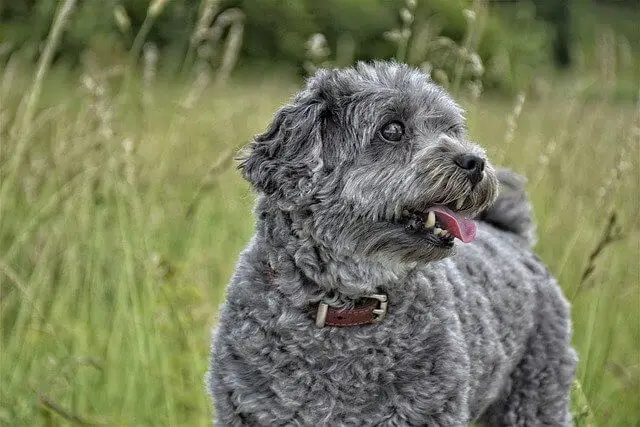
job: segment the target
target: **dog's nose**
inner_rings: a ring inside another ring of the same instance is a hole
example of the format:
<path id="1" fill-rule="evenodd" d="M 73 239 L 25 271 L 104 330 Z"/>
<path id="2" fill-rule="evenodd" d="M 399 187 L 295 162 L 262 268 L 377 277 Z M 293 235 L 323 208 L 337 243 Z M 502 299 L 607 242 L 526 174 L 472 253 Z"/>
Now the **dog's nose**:
<path id="1" fill-rule="evenodd" d="M 471 154 L 460 154 L 454 157 L 454 161 L 458 166 L 466 171 L 470 181 L 474 185 L 481 181 L 483 177 L 483 173 L 485 166 L 485 161 L 481 157 Z"/>

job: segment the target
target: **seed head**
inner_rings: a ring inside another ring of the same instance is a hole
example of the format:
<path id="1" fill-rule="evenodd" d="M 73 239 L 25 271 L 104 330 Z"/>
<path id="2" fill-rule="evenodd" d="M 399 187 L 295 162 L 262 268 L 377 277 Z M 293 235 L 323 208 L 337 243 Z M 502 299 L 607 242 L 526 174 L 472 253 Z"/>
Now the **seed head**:
<path id="1" fill-rule="evenodd" d="M 164 8 L 169 1 L 170 0 L 154 0 L 151 4 L 148 9 L 148 15 L 154 18 L 160 15 L 161 14 Z"/>
<path id="2" fill-rule="evenodd" d="M 125 9 L 122 5 L 118 5 L 114 7 L 113 15 L 114 13 L 114 18 L 119 29 L 124 33 L 128 33 L 131 28 L 131 22 Z"/>

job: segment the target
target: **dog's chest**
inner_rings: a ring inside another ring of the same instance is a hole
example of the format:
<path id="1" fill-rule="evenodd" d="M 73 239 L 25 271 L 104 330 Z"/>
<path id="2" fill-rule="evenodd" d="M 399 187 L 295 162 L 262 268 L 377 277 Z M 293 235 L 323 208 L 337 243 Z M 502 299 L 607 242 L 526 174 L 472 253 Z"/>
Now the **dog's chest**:
<path id="1" fill-rule="evenodd" d="M 443 405 L 450 405 L 449 412 L 465 418 L 468 411 L 466 401 L 471 380 L 469 353 L 450 292 L 446 286 L 433 290 L 419 280 L 391 296 L 388 318 L 375 325 L 319 329 L 310 323 L 308 327 L 291 329 L 282 336 L 283 345 L 269 355 L 271 363 L 277 362 L 278 366 L 272 366 L 271 375 L 275 376 L 270 386 L 277 394 L 300 404 L 301 412 L 310 417 L 323 413 L 313 408 L 331 407 L 334 414 L 340 414 L 341 419 L 362 420 L 362 414 L 368 414 L 381 422 L 394 416 L 406 423 L 425 423 L 424 415 L 441 413 Z M 306 421 L 321 424 L 320 418 Z"/>
<path id="2" fill-rule="evenodd" d="M 330 407 L 343 417 L 358 419 L 363 414 L 376 414 L 383 418 L 395 414 L 407 422 L 425 422 L 421 414 L 438 414 L 444 405 L 449 405 L 450 413 L 462 417 L 474 417 L 496 397 L 509 370 L 508 357 L 501 341 L 501 332 L 491 323 L 483 323 L 484 328 L 476 329 L 473 325 L 478 323 L 468 311 L 461 310 L 460 299 L 455 284 L 440 278 L 417 276 L 414 281 L 390 295 L 389 313 L 382 323 L 365 326 L 316 328 L 311 322 L 304 328 L 292 328 L 282 337 L 285 344 L 278 350 L 283 352 L 280 356 L 270 355 L 271 361 L 282 358 L 287 369 L 276 368 L 272 371 L 278 378 L 271 385 L 279 394 L 297 400 L 305 410 L 319 406 Z M 437 287 L 428 285 L 435 279 L 439 280 Z M 311 409 L 307 416 L 312 416 L 315 412 Z M 300 396 L 307 399 L 300 403 Z"/>
<path id="3" fill-rule="evenodd" d="M 227 326 L 234 325 L 233 334 L 223 333 L 219 336 L 228 344 L 233 363 L 238 364 L 235 396 L 240 407 L 251 406 L 258 420 L 281 414 L 301 425 L 322 425 L 335 419 L 347 425 L 362 425 L 363 417 L 375 424 L 418 425 L 459 425 L 478 415 L 497 394 L 510 368 L 505 344 L 515 326 L 485 319 L 495 308 L 486 291 L 470 292 L 468 280 L 447 275 L 446 268 L 417 274 L 409 281 L 389 292 L 388 316 L 380 323 L 353 327 L 316 327 L 308 312 L 293 310 L 288 300 L 279 293 L 266 292 L 262 298 L 254 298 L 255 293 L 235 293 L 242 287 L 231 290 L 230 299 L 236 302 L 224 322 Z M 260 396 L 273 396 L 264 402 Z"/>

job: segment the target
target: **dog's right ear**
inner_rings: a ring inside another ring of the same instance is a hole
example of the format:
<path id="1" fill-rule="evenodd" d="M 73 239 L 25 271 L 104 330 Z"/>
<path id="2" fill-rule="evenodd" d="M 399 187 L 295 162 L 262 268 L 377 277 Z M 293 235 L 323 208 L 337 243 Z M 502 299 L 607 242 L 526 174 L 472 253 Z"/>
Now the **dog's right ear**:
<path id="1" fill-rule="evenodd" d="M 266 132 L 255 137 L 241 156 L 239 167 L 243 176 L 258 190 L 267 194 L 278 193 L 283 196 L 291 194 L 290 190 L 299 192 L 314 174 L 323 168 L 322 151 L 322 127 L 326 104 L 316 91 L 305 89 L 291 103 L 281 108 L 276 114 Z"/>

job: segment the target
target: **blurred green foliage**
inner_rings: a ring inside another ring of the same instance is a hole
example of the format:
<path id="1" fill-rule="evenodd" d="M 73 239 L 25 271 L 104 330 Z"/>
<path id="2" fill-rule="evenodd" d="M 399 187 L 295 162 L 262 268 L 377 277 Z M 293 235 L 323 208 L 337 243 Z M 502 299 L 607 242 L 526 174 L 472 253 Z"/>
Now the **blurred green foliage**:
<path id="1" fill-rule="evenodd" d="M 397 47 L 384 36 L 391 30 L 403 28 L 400 12 L 409 3 L 405 0 L 170 0 L 155 21 L 146 39 L 160 49 L 160 67 L 174 73 L 185 63 L 191 40 L 205 4 L 212 5 L 218 16 L 226 10 L 237 7 L 244 15 L 239 67 L 260 64 L 296 66 L 301 72 L 308 54 L 307 42 L 313 34 L 322 33 L 326 38 L 330 64 L 345 65 L 357 59 L 365 60 L 397 57 Z M 573 27 L 580 19 L 571 16 L 570 12 L 593 4 L 591 0 L 527 0 L 475 2 L 471 0 L 418 0 L 412 17 L 409 55 L 401 59 L 419 66 L 426 61 L 451 75 L 456 61 L 444 61 L 428 49 L 429 41 L 424 38 L 446 37 L 458 44 L 463 44 L 470 31 L 470 23 L 464 13 L 465 8 L 480 12 L 469 48 L 478 54 L 484 67 L 481 82 L 484 88 L 521 89 L 554 60 L 557 65 L 569 65 L 572 59 L 572 37 L 585 32 Z M 74 65 L 81 60 L 83 52 L 90 50 L 108 65 L 125 58 L 147 15 L 151 0 L 93 0 L 80 2 L 69 29 L 65 33 L 56 57 Z M 0 0 L 0 63 L 4 63 L 11 53 L 18 51 L 28 60 L 33 60 L 38 56 L 59 2 L 55 0 Z M 640 4 L 637 0 L 599 2 L 631 6 Z M 126 25 L 117 19 L 118 11 L 126 18 Z M 594 39 L 581 43 L 593 46 Z"/>
<path id="2" fill-rule="evenodd" d="M 217 6 L 218 13 L 230 8 L 238 8 L 245 14 L 244 33 L 239 64 L 250 64 L 256 61 L 301 66 L 306 56 L 306 42 L 315 32 L 324 34 L 333 56 L 347 40 L 353 48 L 343 60 L 383 58 L 393 57 L 396 47 L 385 38 L 385 32 L 403 25 L 398 12 L 406 5 L 404 0 L 328 0 L 324 1 L 304 0 L 297 1 L 275 0 L 221 0 Z M 90 49 L 99 56 L 107 57 L 105 62 L 113 62 L 113 57 L 125 56 L 145 18 L 150 2 L 146 0 L 113 0 L 109 1 L 85 1 L 80 3 L 71 27 L 65 34 L 57 56 L 75 65 L 80 59 L 83 51 Z M 483 26 L 481 35 L 474 42 L 483 63 L 503 66 L 502 70 L 492 69 L 485 81 L 491 86 L 510 85 L 514 76 L 525 76 L 546 60 L 544 53 L 549 42 L 543 23 L 537 21 L 533 13 L 519 14 L 516 21 L 508 22 L 489 15 Z M 53 18 L 58 1 L 54 0 L 26 0 L 22 2 L 0 1 L 0 39 L 4 41 L 4 53 L 19 51 L 29 59 L 35 59 Z M 157 19 L 147 39 L 159 47 L 167 67 L 178 62 L 169 60 L 183 58 L 189 47 L 189 41 L 196 27 L 202 5 L 200 0 L 169 1 L 163 12 Z M 459 44 L 468 32 L 468 23 L 463 14 L 463 9 L 472 7 L 472 2 L 467 0 L 432 0 L 418 2 L 412 27 L 414 38 L 426 35 L 420 29 L 428 25 L 439 30 L 438 36 L 445 36 Z M 125 11 L 130 25 L 128 29 L 119 26 L 114 13 L 117 6 Z M 526 33 L 518 30 L 528 28 Z M 418 55 L 422 61 L 425 55 Z"/>

